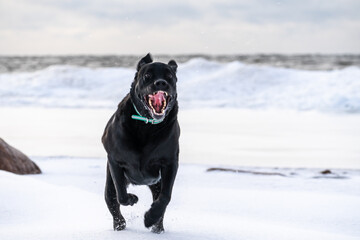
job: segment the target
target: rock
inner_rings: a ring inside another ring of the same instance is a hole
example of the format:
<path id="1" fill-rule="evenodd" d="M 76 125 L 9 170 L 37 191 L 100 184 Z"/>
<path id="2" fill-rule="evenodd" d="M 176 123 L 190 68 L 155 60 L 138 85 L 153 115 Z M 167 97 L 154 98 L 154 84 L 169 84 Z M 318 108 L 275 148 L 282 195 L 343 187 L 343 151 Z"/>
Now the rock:
<path id="1" fill-rule="evenodd" d="M 331 170 L 327 169 L 320 172 L 320 173 L 325 175 L 326 174 L 332 174 Z"/>
<path id="2" fill-rule="evenodd" d="M 40 168 L 24 154 L 20 151 L 6 143 L 3 139 L 0 138 L 0 170 L 3 170 L 18 174 L 40 174 L 41 172 Z"/>

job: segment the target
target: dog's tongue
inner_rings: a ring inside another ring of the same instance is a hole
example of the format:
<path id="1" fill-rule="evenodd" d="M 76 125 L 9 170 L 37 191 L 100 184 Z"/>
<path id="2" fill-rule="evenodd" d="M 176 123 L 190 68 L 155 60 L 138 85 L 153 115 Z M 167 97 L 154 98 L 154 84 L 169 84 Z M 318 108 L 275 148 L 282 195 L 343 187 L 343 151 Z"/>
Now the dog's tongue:
<path id="1" fill-rule="evenodd" d="M 153 107 L 157 113 L 162 113 L 163 106 L 166 99 L 165 96 L 164 92 L 158 91 L 160 92 L 155 93 L 154 95 L 150 95 L 150 99 Z"/>

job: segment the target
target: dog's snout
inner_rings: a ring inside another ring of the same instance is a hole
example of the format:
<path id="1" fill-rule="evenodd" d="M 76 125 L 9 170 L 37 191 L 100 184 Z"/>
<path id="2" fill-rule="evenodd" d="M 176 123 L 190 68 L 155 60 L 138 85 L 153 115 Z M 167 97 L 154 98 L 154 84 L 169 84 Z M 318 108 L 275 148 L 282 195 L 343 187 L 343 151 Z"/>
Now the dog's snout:
<path id="1" fill-rule="evenodd" d="M 154 82 L 155 87 L 161 88 L 165 88 L 169 85 L 168 84 L 165 80 L 161 79 L 157 80 Z"/>

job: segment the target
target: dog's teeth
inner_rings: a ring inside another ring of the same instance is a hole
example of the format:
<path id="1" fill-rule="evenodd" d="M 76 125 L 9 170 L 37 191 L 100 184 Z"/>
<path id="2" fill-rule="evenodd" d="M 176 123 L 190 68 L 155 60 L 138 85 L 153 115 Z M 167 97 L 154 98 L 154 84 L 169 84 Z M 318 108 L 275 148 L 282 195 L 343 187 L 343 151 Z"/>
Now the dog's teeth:
<path id="1" fill-rule="evenodd" d="M 162 114 L 164 114 L 166 106 L 167 106 L 167 102 L 166 99 L 164 99 L 162 111 L 161 110 Z"/>

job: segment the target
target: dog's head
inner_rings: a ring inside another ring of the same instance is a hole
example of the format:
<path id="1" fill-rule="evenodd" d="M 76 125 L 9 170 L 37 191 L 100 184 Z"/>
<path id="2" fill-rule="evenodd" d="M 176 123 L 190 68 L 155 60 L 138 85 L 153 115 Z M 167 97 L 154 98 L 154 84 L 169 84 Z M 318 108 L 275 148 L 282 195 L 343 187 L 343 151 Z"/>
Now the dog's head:
<path id="1" fill-rule="evenodd" d="M 163 120 L 177 102 L 177 93 L 176 89 L 177 75 L 176 77 L 177 63 L 173 60 L 169 61 L 168 64 L 158 62 L 154 62 L 150 54 L 148 54 L 140 60 L 137 66 L 137 70 L 130 92 L 132 101 L 141 115 L 148 118 L 159 120 Z"/>

